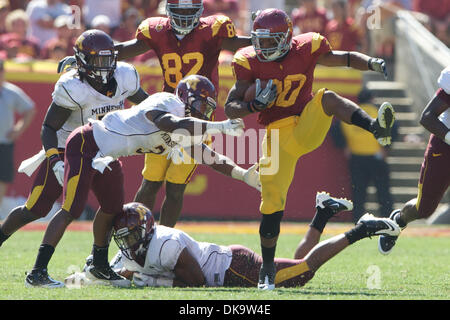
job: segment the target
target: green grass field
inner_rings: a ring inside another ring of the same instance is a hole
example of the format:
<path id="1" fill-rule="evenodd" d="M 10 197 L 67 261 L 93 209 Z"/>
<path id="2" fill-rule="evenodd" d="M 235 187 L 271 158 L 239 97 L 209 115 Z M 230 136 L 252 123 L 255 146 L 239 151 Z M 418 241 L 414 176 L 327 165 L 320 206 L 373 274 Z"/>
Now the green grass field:
<path id="1" fill-rule="evenodd" d="M 388 257 L 378 254 L 376 238 L 362 240 L 351 246 L 324 265 L 305 287 L 289 289 L 279 288 L 273 292 L 261 292 L 256 289 L 228 288 L 139 288 L 121 289 L 109 287 L 90 287 L 78 289 L 29 289 L 24 286 L 25 272 L 32 268 L 44 231 L 18 231 L 0 249 L 0 300 L 190 300 L 375 300 L 446 300 L 450 299 L 450 238 L 446 235 L 438 237 L 404 235 L 399 241 L 394 251 Z M 81 268 L 92 247 L 92 233 L 83 231 L 67 231 L 53 256 L 49 266 L 49 273 L 54 279 L 62 280 L 73 271 Z M 217 233 L 190 233 L 196 240 L 212 242 L 225 245 L 239 243 L 259 252 L 259 241 L 257 233 L 243 234 Z M 291 258 L 302 235 L 288 234 L 282 233 L 277 246 L 277 256 Z M 113 242 L 110 248 L 110 258 L 116 253 L 117 247 Z"/>

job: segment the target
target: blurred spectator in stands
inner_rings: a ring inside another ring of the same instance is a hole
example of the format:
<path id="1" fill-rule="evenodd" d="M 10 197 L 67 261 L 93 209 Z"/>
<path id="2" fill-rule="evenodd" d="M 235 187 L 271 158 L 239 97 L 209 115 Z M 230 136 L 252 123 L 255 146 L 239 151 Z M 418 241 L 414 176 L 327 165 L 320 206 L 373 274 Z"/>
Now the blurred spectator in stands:
<path id="1" fill-rule="evenodd" d="M 105 15 L 109 18 L 110 22 L 110 28 L 114 29 L 120 25 L 122 12 L 121 9 L 121 4 L 122 0 L 85 0 L 84 2 L 83 11 L 85 22 L 88 28 L 92 28 L 93 19 L 99 15 Z"/>
<path id="2" fill-rule="evenodd" d="M 73 55 L 73 47 L 75 43 L 74 31 L 71 27 L 72 19 L 70 16 L 61 16 L 56 19 L 55 20 L 54 24 L 57 31 L 57 37 L 51 39 L 45 44 L 41 54 L 41 59 L 49 59 L 58 61 L 66 56 Z"/>
<path id="3" fill-rule="evenodd" d="M 431 32 L 446 45 L 450 47 L 450 0 L 414 0 L 413 5 L 413 10 L 425 14 L 429 17 L 429 21 L 428 26 Z"/>
<path id="4" fill-rule="evenodd" d="M 349 169 L 351 177 L 352 191 L 352 198 L 354 206 L 353 213 L 353 221 L 356 223 L 365 212 L 365 206 L 367 195 L 367 189 L 370 183 L 374 184 L 377 191 L 377 197 L 379 205 L 379 215 L 382 217 L 388 217 L 392 211 L 393 203 L 392 196 L 390 192 L 390 173 L 389 166 L 386 160 L 388 152 L 388 148 L 381 146 L 373 136 L 373 135 L 358 127 L 347 124 L 341 121 L 337 121 L 333 123 L 330 133 L 337 147 L 343 149 L 346 156 L 349 161 Z M 378 109 L 372 102 L 373 98 L 372 92 L 366 89 L 362 89 L 358 95 L 358 103 L 363 110 L 367 112 L 370 116 L 376 118 Z M 392 136 L 393 141 L 397 136 L 397 126 L 394 125 Z"/>
<path id="5" fill-rule="evenodd" d="M 6 0 L 0 0 L 0 35 L 5 33 L 7 32 L 6 27 L 6 18 L 10 11 L 10 7 L 8 1 Z"/>
<path id="6" fill-rule="evenodd" d="M 332 5 L 333 19 L 328 22 L 325 28 L 324 34 L 334 50 L 355 51 L 366 53 L 368 52 L 368 43 L 363 29 L 356 24 L 353 18 L 348 16 L 347 0 L 333 0 Z"/>
<path id="7" fill-rule="evenodd" d="M 325 28 L 328 22 L 327 13 L 326 9 L 317 5 L 317 0 L 298 0 L 299 8 L 293 9 L 291 17 L 294 27 L 294 34 L 296 35 L 301 33 L 314 32 L 324 34 Z"/>
<path id="8" fill-rule="evenodd" d="M 135 7 L 131 7 L 125 11 L 122 17 L 122 22 L 120 26 L 113 34 L 112 38 L 116 41 L 122 42 L 134 39 L 135 38 L 136 30 L 140 22 L 140 17 L 139 12 Z"/>
<path id="9" fill-rule="evenodd" d="M 122 12 L 124 12 L 128 9 L 132 7 L 133 7 L 139 11 L 139 19 L 143 20 L 144 19 L 150 17 L 160 16 L 163 15 L 158 12 L 159 7 L 162 2 L 165 3 L 165 1 L 163 0 L 129 0 L 127 1 L 123 1 L 122 4 Z"/>
<path id="10" fill-rule="evenodd" d="M 203 0 L 204 8 L 203 16 L 207 16 L 219 14 L 227 16 L 232 20 L 235 25 L 237 34 L 242 34 L 243 32 L 242 27 L 242 23 L 240 13 L 241 13 L 238 0 Z"/>
<path id="11" fill-rule="evenodd" d="M 7 33 L 0 36 L 0 57 L 6 59 L 11 59 L 15 58 L 23 60 L 28 60 L 38 58 L 40 53 L 39 40 L 33 37 L 27 36 L 27 31 L 29 24 L 29 18 L 25 11 L 21 9 L 16 9 L 9 13 L 6 19 L 6 25 Z"/>
<path id="12" fill-rule="evenodd" d="M 41 45 L 52 38 L 56 37 L 56 30 L 54 26 L 54 22 L 57 17 L 61 15 L 71 15 L 72 13 L 70 7 L 61 0 L 32 0 L 28 5 L 26 11 L 30 19 L 29 34 L 35 38 L 39 39 Z"/>
<path id="13" fill-rule="evenodd" d="M 95 17 L 94 18 L 91 23 L 90 28 L 93 29 L 97 29 L 101 30 L 110 35 L 111 33 L 111 21 L 109 17 L 105 15 L 99 15 Z"/>
<path id="14" fill-rule="evenodd" d="M 10 5 L 10 9 L 12 10 L 21 9 L 25 10 L 27 5 L 31 0 L 6 0 L 8 1 Z"/>
<path id="15" fill-rule="evenodd" d="M 241 28 L 244 35 L 249 35 L 252 28 L 253 23 L 252 18 L 252 12 L 256 12 L 259 10 L 263 10 L 269 8 L 277 8 L 285 11 L 285 0 L 248 0 L 246 1 L 240 1 L 240 7 L 241 11 L 244 16 L 240 19 L 244 22 Z"/>
<path id="16" fill-rule="evenodd" d="M 0 119 L 0 205 L 6 193 L 8 185 L 14 180 L 14 145 L 16 141 L 28 127 L 31 123 L 35 114 L 34 102 L 27 96 L 25 92 L 15 85 L 4 80 L 5 73 L 3 60 L 0 60 L 0 105 L 2 112 Z M 18 120 L 15 120 L 17 114 L 19 115 Z"/>

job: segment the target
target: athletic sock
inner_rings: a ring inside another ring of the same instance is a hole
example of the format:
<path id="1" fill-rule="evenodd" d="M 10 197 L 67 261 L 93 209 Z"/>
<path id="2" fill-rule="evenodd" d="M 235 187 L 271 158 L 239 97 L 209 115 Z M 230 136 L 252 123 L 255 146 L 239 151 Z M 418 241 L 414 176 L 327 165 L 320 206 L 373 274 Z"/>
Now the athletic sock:
<path id="1" fill-rule="evenodd" d="M 93 259 L 93 265 L 96 266 L 107 266 L 109 265 L 108 258 L 108 246 L 104 247 L 99 247 L 95 245 L 93 245 L 93 251 L 92 249 Z"/>
<path id="2" fill-rule="evenodd" d="M 36 260 L 34 267 L 32 271 L 43 270 L 47 269 L 48 265 L 49 262 L 55 250 L 56 249 L 52 246 L 48 244 L 42 244 L 39 248 L 38 254 Z"/>
<path id="3" fill-rule="evenodd" d="M 9 235 L 5 235 L 1 229 L 0 227 L 0 246 L 11 236 Z"/>
<path id="4" fill-rule="evenodd" d="M 345 233 L 344 234 L 347 239 L 349 242 L 349 244 L 352 244 L 357 241 L 367 237 L 367 228 L 365 224 L 363 223 L 361 223 L 357 225 L 352 229 Z"/>
<path id="5" fill-rule="evenodd" d="M 351 117 L 351 123 L 366 130 L 367 131 L 372 132 L 372 127 L 375 120 L 373 119 L 366 113 L 361 109 L 356 109 L 353 113 Z"/>
<path id="6" fill-rule="evenodd" d="M 400 213 L 395 215 L 393 220 L 398 224 L 401 229 L 404 229 L 406 226 L 407 225 L 402 218 L 401 219 Z"/>
<path id="7" fill-rule="evenodd" d="M 322 233 L 324 228 L 328 221 L 333 215 L 333 212 L 329 207 L 323 208 L 318 207 L 315 215 L 310 225 L 312 227 L 316 229 L 321 233 Z"/>
<path id="8" fill-rule="evenodd" d="M 272 264 L 274 261 L 276 249 L 276 244 L 274 247 L 268 248 L 261 245 L 262 256 L 263 260 L 263 264 L 266 265 Z"/>

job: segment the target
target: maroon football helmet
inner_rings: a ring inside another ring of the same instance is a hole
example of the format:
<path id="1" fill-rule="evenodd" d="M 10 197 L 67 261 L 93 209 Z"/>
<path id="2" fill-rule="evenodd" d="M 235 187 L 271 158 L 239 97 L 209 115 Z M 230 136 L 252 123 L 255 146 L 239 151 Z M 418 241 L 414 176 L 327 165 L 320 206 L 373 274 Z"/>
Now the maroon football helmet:
<path id="1" fill-rule="evenodd" d="M 137 202 L 132 202 L 124 205 L 123 210 L 120 214 L 116 216 L 114 224 L 114 239 L 121 252 L 128 258 L 136 261 L 142 265 L 145 260 L 146 250 L 154 232 L 155 226 L 154 218 L 150 210 L 142 204 Z"/>
<path id="2" fill-rule="evenodd" d="M 175 93 L 181 101 L 185 103 L 186 116 L 190 116 L 206 120 L 211 120 L 212 117 L 216 108 L 216 91 L 212 82 L 206 77 L 199 75 L 191 75 L 181 79 L 177 86 Z"/>
<path id="3" fill-rule="evenodd" d="M 288 53 L 290 49 L 293 32 L 293 26 L 290 18 L 285 12 L 279 9 L 271 8 L 262 11 L 256 16 L 253 22 L 253 27 L 251 33 L 252 44 L 259 60 L 264 62 L 273 61 L 282 57 Z"/>
<path id="4" fill-rule="evenodd" d="M 77 39 L 74 47 L 75 55 L 80 74 L 99 83 L 106 84 L 110 81 L 113 76 L 117 63 L 117 53 L 114 48 L 114 43 L 111 37 L 101 30 L 92 29 L 84 32 Z"/>
<path id="5" fill-rule="evenodd" d="M 170 23 L 172 27 L 176 32 L 180 34 L 185 35 L 189 33 L 198 26 L 200 19 L 204 9 L 203 4 L 203 0 L 167 0 L 166 5 L 166 13 L 170 19 Z"/>

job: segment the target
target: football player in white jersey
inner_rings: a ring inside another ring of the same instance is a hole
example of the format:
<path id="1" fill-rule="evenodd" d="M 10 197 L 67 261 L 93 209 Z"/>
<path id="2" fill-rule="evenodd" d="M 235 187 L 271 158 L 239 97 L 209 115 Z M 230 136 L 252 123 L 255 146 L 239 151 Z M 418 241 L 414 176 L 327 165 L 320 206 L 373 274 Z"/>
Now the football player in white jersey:
<path id="1" fill-rule="evenodd" d="M 62 75 L 55 85 L 52 95 L 52 102 L 49 107 L 42 126 L 41 135 L 43 150 L 35 156 L 23 162 L 18 171 L 24 172 L 30 176 L 37 169 L 36 175 L 31 191 L 25 204 L 12 210 L 0 229 L 0 244 L 20 228 L 27 224 L 48 214 L 56 200 L 60 197 L 63 189 L 65 144 L 67 138 L 74 129 L 87 123 L 89 118 L 100 118 L 110 111 L 124 109 L 125 99 L 137 104 L 149 96 L 140 86 L 140 82 L 138 74 L 133 66 L 127 63 L 117 61 L 117 54 L 114 49 L 114 44 L 109 35 L 99 30 L 87 30 L 77 40 L 74 48 L 78 63 L 78 67 Z M 52 286 L 52 281 L 48 276 L 45 269 L 38 269 L 30 275 L 27 284 L 33 286 Z M 41 256 L 48 256 L 52 249 L 45 245 L 47 238 L 39 251 Z M 65 219 L 53 221 L 52 223 L 66 223 L 77 217 L 69 216 L 57 216 Z"/>
<path id="2" fill-rule="evenodd" d="M 201 286 L 254 287 L 258 281 L 262 257 L 240 244 L 227 246 L 204 242 L 198 242 L 186 233 L 180 230 L 156 224 L 150 210 L 140 203 L 125 203 L 123 210 L 116 218 L 114 224 L 114 239 L 120 250 L 111 261 L 111 267 L 117 272 L 131 280 L 138 286 L 161 286 L 172 287 Z M 319 192 L 316 197 L 317 211 L 308 231 L 300 246 L 300 259 L 275 258 L 276 272 L 275 282 L 278 287 L 299 287 L 305 285 L 322 265 L 354 242 L 367 237 L 383 234 L 399 235 L 400 228 L 388 218 L 377 218 L 370 214 L 364 215 L 355 227 L 346 232 L 319 243 L 322 232 L 329 218 L 343 211 L 352 210 L 352 201 L 335 198 L 324 192 Z M 96 285 L 108 284 L 103 281 L 92 281 L 84 272 L 72 274 L 65 279 L 66 287 L 88 285 Z"/>
<path id="3" fill-rule="evenodd" d="M 132 108 L 110 112 L 100 120 L 91 119 L 89 123 L 74 130 L 67 139 L 65 158 L 64 195 L 62 209 L 58 211 L 46 230 L 41 248 L 51 248 L 44 256 L 40 248 L 32 273 L 26 277 L 26 284 L 31 285 L 38 279 L 33 276 L 33 272 L 39 272 L 42 278 L 44 274 L 46 287 L 61 287 L 63 283 L 50 278 L 46 270 L 55 248 L 68 226 L 74 218 L 79 217 L 85 206 L 90 188 L 94 192 L 100 206 L 93 223 L 94 243 L 92 252 L 93 258 L 92 263 L 85 272 L 92 279 L 100 279 L 117 286 L 127 286 L 129 281 L 114 272 L 109 266 L 108 257 L 109 242 L 115 216 L 122 212 L 124 201 L 123 169 L 117 158 L 148 153 L 157 153 L 166 155 L 176 161 L 192 161 L 192 157 L 200 163 L 205 163 L 221 173 L 243 181 L 259 190 L 259 180 L 255 165 L 247 170 L 238 166 L 228 158 L 215 152 L 202 142 L 208 134 L 221 133 L 237 136 L 243 134 L 244 123 L 241 119 L 216 122 L 209 121 L 216 107 L 215 99 L 216 95 L 214 85 L 205 76 L 193 75 L 180 80 L 175 94 L 163 92 L 154 94 Z"/>
<path id="4" fill-rule="evenodd" d="M 389 217 L 396 222 L 402 228 L 404 228 L 411 222 L 418 219 L 425 219 L 431 216 L 434 212 L 442 199 L 450 184 L 450 171 L 449 167 L 450 161 L 450 66 L 447 66 L 441 73 L 438 79 L 439 88 L 434 96 L 429 102 L 421 114 L 420 124 L 431 133 L 421 168 L 418 186 L 418 193 L 417 197 L 409 201 L 400 209 L 394 210 Z M 378 248 L 381 254 L 389 254 L 395 245 L 398 236 L 381 236 L 378 241 Z"/>

